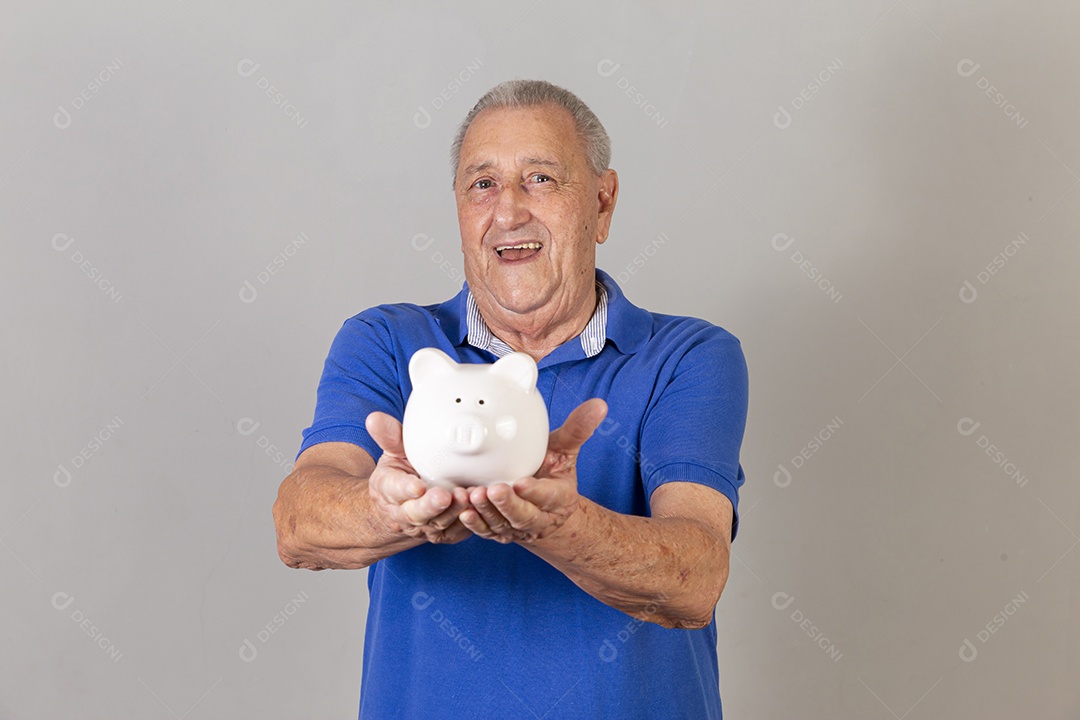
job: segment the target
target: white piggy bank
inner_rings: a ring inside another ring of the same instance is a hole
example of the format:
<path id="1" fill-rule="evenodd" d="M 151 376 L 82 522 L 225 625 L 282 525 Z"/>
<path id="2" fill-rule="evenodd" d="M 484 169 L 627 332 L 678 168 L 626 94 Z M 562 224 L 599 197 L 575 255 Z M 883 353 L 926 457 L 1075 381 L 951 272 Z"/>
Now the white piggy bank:
<path id="1" fill-rule="evenodd" d="M 403 440 L 406 457 L 426 485 L 443 487 L 489 485 L 498 482 L 508 482 L 531 475 L 538 470 L 546 454 L 549 431 L 547 408 L 536 386 L 538 372 L 536 364 L 529 355 L 515 351 L 492 364 L 459 364 L 437 348 L 423 348 L 414 353 L 408 366 L 413 387 L 403 417 Z"/>

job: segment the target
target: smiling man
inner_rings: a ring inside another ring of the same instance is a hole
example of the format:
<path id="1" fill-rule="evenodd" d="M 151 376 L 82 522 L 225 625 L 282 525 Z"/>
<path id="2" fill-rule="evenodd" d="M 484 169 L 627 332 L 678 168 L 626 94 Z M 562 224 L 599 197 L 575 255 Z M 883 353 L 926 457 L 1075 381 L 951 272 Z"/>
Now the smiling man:
<path id="1" fill-rule="evenodd" d="M 747 410 L 747 373 L 737 338 L 704 320 L 651 313 L 631 304 L 610 276 L 595 267 L 596 247 L 607 239 L 619 189 L 606 130 L 573 93 L 543 81 L 508 81 L 490 90 L 464 119 L 451 154 L 466 281 L 461 293 L 441 305 L 381 305 L 347 320 L 332 344 L 319 387 L 317 408 L 292 474 L 282 483 L 274 510 L 280 556 L 291 568 L 367 568 L 370 595 L 362 673 L 360 718 L 721 718 L 714 610 L 728 578 L 730 544 L 738 529 L 738 491 L 745 479 L 738 459 Z M 539 384 L 553 427 L 545 461 L 534 477 L 513 479 L 488 487 L 426 489 L 403 454 L 400 422 L 411 388 L 406 368 L 411 355 L 421 347 L 438 347 L 459 362 L 488 363 L 512 351 L 526 352 L 539 363 Z"/>

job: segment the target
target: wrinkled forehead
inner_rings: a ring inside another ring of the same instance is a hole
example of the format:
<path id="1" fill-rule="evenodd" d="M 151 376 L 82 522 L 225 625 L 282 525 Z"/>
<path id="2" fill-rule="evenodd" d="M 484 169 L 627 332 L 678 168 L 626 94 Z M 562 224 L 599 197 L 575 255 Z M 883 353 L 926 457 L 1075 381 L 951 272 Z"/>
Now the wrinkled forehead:
<path id="1" fill-rule="evenodd" d="M 568 111 L 556 105 L 540 105 L 518 108 L 487 108 L 474 118 L 467 131 L 462 146 L 459 169 L 466 172 L 502 165 L 520 166 L 527 164 L 537 164 L 570 168 L 585 162 L 585 153 L 583 143 L 576 130 L 572 117 Z"/>

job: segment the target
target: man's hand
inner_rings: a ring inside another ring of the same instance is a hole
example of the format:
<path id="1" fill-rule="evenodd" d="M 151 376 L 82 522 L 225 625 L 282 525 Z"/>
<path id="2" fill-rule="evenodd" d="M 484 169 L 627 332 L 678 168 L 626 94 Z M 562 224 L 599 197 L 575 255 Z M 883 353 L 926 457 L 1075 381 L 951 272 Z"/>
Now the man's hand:
<path id="1" fill-rule="evenodd" d="M 607 414 L 607 405 L 603 400 L 594 398 L 578 406 L 559 429 L 550 433 L 546 458 L 534 476 L 517 480 L 510 484 L 500 483 L 487 487 L 473 487 L 468 490 L 468 499 L 473 507 L 460 513 L 459 522 L 469 531 L 481 537 L 503 543 L 517 542 L 526 543 L 532 540 L 546 537 L 562 526 L 578 507 L 579 497 L 577 489 L 576 460 L 582 446 L 591 436 Z"/>
<path id="2" fill-rule="evenodd" d="M 406 458 L 402 438 L 402 426 L 396 419 L 382 412 L 372 412 L 366 419 L 366 429 L 384 451 L 368 481 L 369 492 L 378 513 L 391 530 L 416 538 L 422 538 L 432 543 L 453 544 L 468 538 L 472 533 L 458 518 L 469 505 L 469 494 L 466 488 L 454 488 L 452 492 L 444 488 L 427 488 Z"/>

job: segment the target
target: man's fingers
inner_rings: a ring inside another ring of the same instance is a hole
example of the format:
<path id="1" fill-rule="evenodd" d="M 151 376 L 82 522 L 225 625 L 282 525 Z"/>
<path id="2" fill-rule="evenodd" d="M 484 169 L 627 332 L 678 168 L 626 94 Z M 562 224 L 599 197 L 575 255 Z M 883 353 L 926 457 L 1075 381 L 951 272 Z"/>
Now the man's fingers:
<path id="1" fill-rule="evenodd" d="M 365 426 L 369 433 L 384 452 L 401 458 L 405 457 L 402 435 L 402 424 L 391 416 L 385 413 L 377 411 L 369 414 L 365 421 Z"/>
<path id="2" fill-rule="evenodd" d="M 556 509 L 561 505 L 564 487 L 564 483 L 547 479 L 527 478 L 516 482 L 511 486 L 519 498 L 529 502 L 542 510 L 549 511 Z"/>
<path id="3" fill-rule="evenodd" d="M 437 529 L 445 531 L 453 525 L 457 520 L 462 511 L 469 507 L 467 491 L 464 495 L 464 500 L 458 490 L 464 490 L 461 488 L 455 488 L 453 493 L 451 502 L 448 508 L 430 520 L 427 524 Z"/>
<path id="4" fill-rule="evenodd" d="M 576 454 L 584 443 L 589 439 L 606 416 L 608 408 L 606 402 L 598 397 L 586 401 L 573 410 L 560 428 L 552 432 L 549 438 L 549 451 L 565 454 Z"/>
<path id="5" fill-rule="evenodd" d="M 434 538 L 428 537 L 429 541 L 445 544 L 454 544 L 466 539 L 474 533 L 458 519 L 444 531 Z"/>
<path id="6" fill-rule="evenodd" d="M 469 488 L 457 486 L 451 490 L 455 503 L 462 505 L 463 507 L 467 507 L 470 503 L 470 495 Z"/>
<path id="7" fill-rule="evenodd" d="M 474 508 L 463 511 L 459 517 L 459 521 L 471 532 L 477 535 L 484 537 L 490 536 L 492 532 L 484 519 L 476 509 Z"/>
<path id="8" fill-rule="evenodd" d="M 423 497 L 427 489 L 424 483 L 416 476 L 394 468 L 386 467 L 379 467 L 368 482 L 386 502 L 396 505 Z"/>
<path id="9" fill-rule="evenodd" d="M 487 487 L 481 486 L 470 489 L 470 502 L 475 511 L 479 516 L 480 521 L 486 526 L 486 534 L 499 534 L 512 528 L 511 523 L 496 506 L 493 501 L 491 494 L 496 486 Z M 504 492 L 497 490 L 496 494 Z"/>
<path id="10" fill-rule="evenodd" d="M 475 505 L 494 532 L 500 533 L 527 528 L 535 519 L 539 511 L 537 507 L 517 495 L 510 485 L 500 483 L 487 488 L 486 499 L 489 504 Z"/>
<path id="11" fill-rule="evenodd" d="M 513 528 L 508 525 L 501 531 L 489 525 L 482 515 L 475 509 L 470 509 L 463 512 L 460 517 L 460 522 L 474 535 L 503 544 L 508 544 L 515 541 L 517 536 Z"/>
<path id="12" fill-rule="evenodd" d="M 453 501 L 452 495 L 444 488 L 430 488 L 421 497 L 403 502 L 400 506 L 401 513 L 406 521 L 413 526 L 427 525 L 435 518 L 448 509 Z"/>

